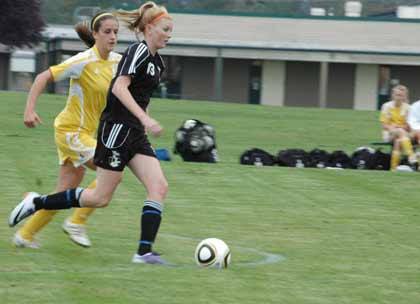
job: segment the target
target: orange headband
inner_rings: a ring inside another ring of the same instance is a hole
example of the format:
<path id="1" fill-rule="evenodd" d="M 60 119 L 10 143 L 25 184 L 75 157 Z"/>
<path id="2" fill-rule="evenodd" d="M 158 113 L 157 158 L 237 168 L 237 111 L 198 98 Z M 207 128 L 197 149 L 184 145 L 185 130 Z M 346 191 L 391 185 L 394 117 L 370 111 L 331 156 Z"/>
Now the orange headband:
<path id="1" fill-rule="evenodd" d="M 150 23 L 154 23 L 161 19 L 162 18 L 166 18 L 164 17 L 171 19 L 173 18 L 168 14 L 169 13 L 163 12 L 161 13 L 160 13 L 151 20 Z"/>

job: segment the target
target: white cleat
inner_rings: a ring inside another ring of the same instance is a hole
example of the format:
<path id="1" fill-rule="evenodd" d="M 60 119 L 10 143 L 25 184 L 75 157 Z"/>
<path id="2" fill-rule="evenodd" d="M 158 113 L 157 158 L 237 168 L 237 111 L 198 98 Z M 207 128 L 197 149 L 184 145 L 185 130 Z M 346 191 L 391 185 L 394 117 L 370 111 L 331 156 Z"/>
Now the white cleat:
<path id="1" fill-rule="evenodd" d="M 40 196 L 38 193 L 34 192 L 30 192 L 28 193 L 27 193 L 23 200 L 13 209 L 9 217 L 8 223 L 10 227 L 14 227 L 16 225 L 24 219 L 35 213 L 35 206 L 33 202 L 33 198 Z"/>
<path id="2" fill-rule="evenodd" d="M 69 219 L 66 219 L 62 227 L 65 233 L 67 233 L 72 241 L 79 245 L 83 247 L 89 247 L 91 246 L 91 242 L 86 232 L 85 225 L 75 224 L 71 223 Z"/>
<path id="3" fill-rule="evenodd" d="M 38 249 L 40 248 L 39 244 L 33 241 L 30 241 L 25 239 L 17 232 L 14 236 L 12 241 L 15 247 L 25 248 Z"/>
<path id="4" fill-rule="evenodd" d="M 132 259 L 132 263 L 141 264 L 155 264 L 168 265 L 168 263 L 164 260 L 161 257 L 158 253 L 152 252 L 150 252 L 143 255 L 135 254 L 134 255 Z"/>

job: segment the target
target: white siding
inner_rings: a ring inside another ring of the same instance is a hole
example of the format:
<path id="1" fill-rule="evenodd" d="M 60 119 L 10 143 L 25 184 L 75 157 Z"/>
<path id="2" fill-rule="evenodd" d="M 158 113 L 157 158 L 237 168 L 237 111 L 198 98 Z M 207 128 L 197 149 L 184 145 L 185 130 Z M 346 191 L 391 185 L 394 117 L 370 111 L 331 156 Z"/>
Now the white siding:
<path id="1" fill-rule="evenodd" d="M 359 110 L 376 110 L 377 104 L 377 90 L 379 73 L 378 72 L 378 65 L 358 64 L 356 68 L 355 87 L 354 86 L 355 91 L 354 94 L 355 98 L 354 103 L 354 109 Z"/>
<path id="2" fill-rule="evenodd" d="M 280 106 L 284 105 L 285 85 L 285 74 L 286 76 L 285 61 L 267 61 L 269 60 L 263 62 L 262 75 L 262 85 L 261 100 L 261 104 L 268 105 L 276 105 Z"/>

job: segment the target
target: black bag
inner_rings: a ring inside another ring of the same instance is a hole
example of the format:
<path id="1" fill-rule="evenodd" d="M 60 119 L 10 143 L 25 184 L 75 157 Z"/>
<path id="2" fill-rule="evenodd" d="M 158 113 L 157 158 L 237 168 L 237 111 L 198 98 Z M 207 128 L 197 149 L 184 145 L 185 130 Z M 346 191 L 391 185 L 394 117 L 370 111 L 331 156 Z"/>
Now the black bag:
<path id="1" fill-rule="evenodd" d="M 335 150 L 337 151 L 333 151 L 330 155 L 328 163 L 328 167 L 342 168 L 343 169 L 351 168 L 351 159 L 344 151 L 340 150 Z"/>
<path id="2" fill-rule="evenodd" d="M 308 153 L 302 149 L 288 149 L 284 150 L 280 150 L 278 153 L 277 157 L 277 161 L 279 166 L 296 167 L 308 167 L 310 164 L 310 158 Z"/>
<path id="3" fill-rule="evenodd" d="M 370 170 L 375 169 L 376 164 L 375 155 L 375 150 L 369 147 L 358 147 L 353 153 L 351 157 L 351 160 L 352 168 L 357 169 L 366 169 Z"/>
<path id="4" fill-rule="evenodd" d="M 204 162 L 213 163 L 217 162 L 217 153 L 214 128 L 210 125 L 195 119 L 190 119 L 183 122 L 183 124 L 175 131 L 175 141 L 174 154 L 179 154 L 184 161 L 193 162 Z"/>
<path id="5" fill-rule="evenodd" d="M 325 168 L 327 165 L 329 160 L 330 154 L 326 151 L 321 149 L 315 148 L 309 152 L 309 156 L 310 160 L 309 167 L 318 168 Z"/>
<path id="6" fill-rule="evenodd" d="M 376 170 L 390 170 L 390 165 L 391 157 L 390 153 L 385 153 L 383 152 L 379 149 L 377 149 L 374 154 L 375 163 L 374 168 Z"/>
<path id="7" fill-rule="evenodd" d="M 271 154 L 264 150 L 256 148 L 252 148 L 254 149 L 246 150 L 240 157 L 240 164 L 247 165 L 268 166 L 273 166 L 276 162 L 275 157 Z"/>

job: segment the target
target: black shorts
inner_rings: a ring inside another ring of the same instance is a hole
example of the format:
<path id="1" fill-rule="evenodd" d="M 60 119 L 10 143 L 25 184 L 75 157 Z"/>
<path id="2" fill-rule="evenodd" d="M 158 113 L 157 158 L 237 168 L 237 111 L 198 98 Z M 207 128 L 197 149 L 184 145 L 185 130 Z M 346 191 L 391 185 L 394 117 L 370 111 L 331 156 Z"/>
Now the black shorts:
<path id="1" fill-rule="evenodd" d="M 94 162 L 96 166 L 113 171 L 123 171 L 128 162 L 137 154 L 141 154 L 157 158 L 156 157 L 155 153 L 143 130 L 135 129 L 121 123 L 114 123 L 105 121 L 101 121 L 99 125 L 98 132 L 97 144 L 94 157 Z"/>

